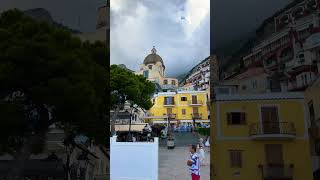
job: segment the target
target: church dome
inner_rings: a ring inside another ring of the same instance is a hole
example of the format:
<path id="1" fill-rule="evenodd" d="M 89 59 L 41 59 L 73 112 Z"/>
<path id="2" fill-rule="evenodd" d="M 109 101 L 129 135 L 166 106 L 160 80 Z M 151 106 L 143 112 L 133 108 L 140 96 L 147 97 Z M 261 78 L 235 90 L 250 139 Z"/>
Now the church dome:
<path id="1" fill-rule="evenodd" d="M 151 49 L 151 54 L 150 54 L 147 56 L 146 57 L 144 60 L 143 64 L 147 65 L 148 64 L 156 64 L 157 62 L 161 62 L 164 67 L 164 63 L 161 57 L 157 54 L 156 55 L 156 50 L 154 46 L 152 50 Z"/>

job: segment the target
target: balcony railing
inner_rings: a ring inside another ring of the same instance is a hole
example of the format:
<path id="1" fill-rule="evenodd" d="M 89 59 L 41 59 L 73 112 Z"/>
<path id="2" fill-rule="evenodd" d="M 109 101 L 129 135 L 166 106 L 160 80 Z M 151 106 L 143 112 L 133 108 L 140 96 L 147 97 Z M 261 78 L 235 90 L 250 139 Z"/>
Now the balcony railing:
<path id="1" fill-rule="evenodd" d="M 188 101 L 189 105 L 202 105 L 203 104 L 201 100 L 190 100 L 192 101 Z"/>
<path id="2" fill-rule="evenodd" d="M 202 114 L 198 113 L 195 113 L 191 114 L 193 119 L 202 119 Z"/>
<path id="3" fill-rule="evenodd" d="M 267 123 L 254 123 L 250 125 L 249 130 L 249 136 L 254 139 L 270 139 L 275 138 L 277 139 L 282 138 L 287 139 L 291 139 L 296 137 L 296 130 L 294 124 L 295 123 L 287 122 L 269 122 Z"/>
<path id="4" fill-rule="evenodd" d="M 292 180 L 293 178 L 293 168 L 294 168 L 293 164 L 270 164 L 266 165 L 261 165 L 257 166 L 261 169 L 262 175 L 264 180 L 273 180 L 277 179 L 282 180 Z"/>
<path id="5" fill-rule="evenodd" d="M 176 119 L 176 114 L 170 113 L 172 114 L 168 114 L 168 117 L 171 119 Z"/>
<path id="6" fill-rule="evenodd" d="M 175 102 L 164 102 L 164 106 L 175 106 Z"/>

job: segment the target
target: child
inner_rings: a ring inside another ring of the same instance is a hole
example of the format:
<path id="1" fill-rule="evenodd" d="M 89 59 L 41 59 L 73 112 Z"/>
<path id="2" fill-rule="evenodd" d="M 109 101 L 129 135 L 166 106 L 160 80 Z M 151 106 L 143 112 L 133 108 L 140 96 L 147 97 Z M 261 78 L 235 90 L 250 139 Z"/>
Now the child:
<path id="1" fill-rule="evenodd" d="M 187 163 L 189 165 L 189 169 L 191 174 L 192 180 L 200 180 L 200 163 L 198 155 L 196 152 L 197 148 L 196 145 L 191 145 L 189 150 L 191 154 L 190 153 L 190 158 Z"/>

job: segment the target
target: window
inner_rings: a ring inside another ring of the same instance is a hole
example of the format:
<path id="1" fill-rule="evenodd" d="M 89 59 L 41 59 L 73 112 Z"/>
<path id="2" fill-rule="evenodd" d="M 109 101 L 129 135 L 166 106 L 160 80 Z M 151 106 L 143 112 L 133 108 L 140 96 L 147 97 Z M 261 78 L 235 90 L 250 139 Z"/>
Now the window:
<path id="1" fill-rule="evenodd" d="M 253 80 L 252 82 L 251 80 L 252 88 L 255 89 L 257 88 L 257 80 Z"/>
<path id="2" fill-rule="evenodd" d="M 152 65 L 148 65 L 148 67 L 151 71 L 152 69 Z"/>
<path id="3" fill-rule="evenodd" d="M 164 84 L 167 85 L 168 83 L 168 81 L 166 80 L 164 80 Z"/>
<path id="4" fill-rule="evenodd" d="M 230 156 L 230 167 L 237 168 L 241 168 L 242 166 L 242 151 L 240 150 L 229 150 Z"/>
<path id="5" fill-rule="evenodd" d="M 150 77 L 149 76 L 149 71 L 147 70 L 143 72 L 143 76 L 146 78 Z"/>
<path id="6" fill-rule="evenodd" d="M 187 97 L 181 97 L 181 101 L 187 101 Z"/>
<path id="7" fill-rule="evenodd" d="M 164 97 L 164 105 L 174 105 L 174 97 Z"/>
<path id="8" fill-rule="evenodd" d="M 227 113 L 227 124 L 230 125 L 245 125 L 246 123 L 246 117 L 244 112 L 230 112 L 232 113 Z"/>
<path id="9" fill-rule="evenodd" d="M 172 85 L 176 85 L 176 84 L 175 80 L 172 80 Z"/>
<path id="10" fill-rule="evenodd" d="M 182 109 L 182 115 L 186 115 L 186 109 Z"/>

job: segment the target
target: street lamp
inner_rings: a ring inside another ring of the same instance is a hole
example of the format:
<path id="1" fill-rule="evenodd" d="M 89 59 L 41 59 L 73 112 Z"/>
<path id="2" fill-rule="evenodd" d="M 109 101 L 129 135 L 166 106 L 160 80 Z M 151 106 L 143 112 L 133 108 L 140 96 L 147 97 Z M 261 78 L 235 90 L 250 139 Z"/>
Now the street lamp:
<path id="1" fill-rule="evenodd" d="M 129 135 L 129 141 L 132 141 L 131 126 L 133 115 L 133 111 L 137 112 L 137 107 L 139 107 L 135 104 L 134 104 L 131 109 L 130 115 L 129 126 L 129 132 L 128 137 Z"/>

